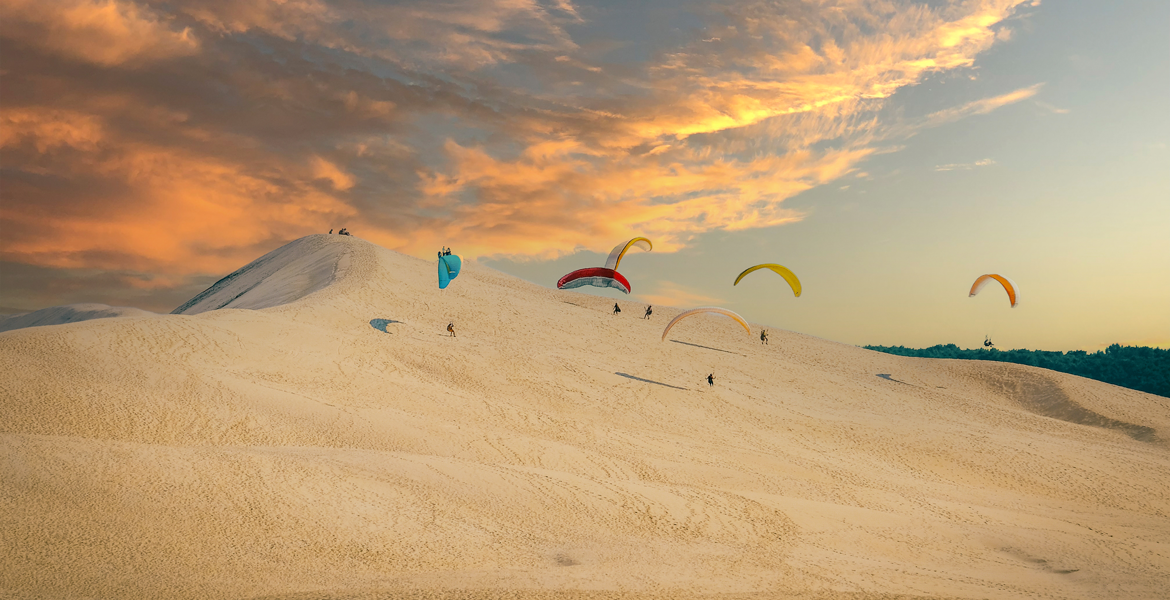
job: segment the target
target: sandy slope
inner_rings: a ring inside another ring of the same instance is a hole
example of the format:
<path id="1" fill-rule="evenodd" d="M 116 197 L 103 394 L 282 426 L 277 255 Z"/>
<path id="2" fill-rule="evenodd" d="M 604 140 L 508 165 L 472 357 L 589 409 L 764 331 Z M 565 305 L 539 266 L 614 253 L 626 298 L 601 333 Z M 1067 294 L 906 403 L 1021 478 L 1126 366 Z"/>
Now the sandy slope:
<path id="1" fill-rule="evenodd" d="M 662 326 L 678 311 L 658 307 L 647 322 L 633 304 L 615 318 L 606 298 L 542 288 L 473 264 L 444 292 L 435 285 L 435 265 L 343 236 L 309 236 L 271 267 L 236 277 L 263 309 L 101 320 L 0 333 L 0 596 L 68 598 L 702 598 L 872 598 L 916 595 L 973 598 L 1163 598 L 1170 569 L 1170 400 L 1025 366 L 895 357 L 775 329 L 766 348 L 723 317 L 695 317 L 658 342 Z M 717 385 L 709 389 L 702 377 L 713 370 Z M 454 320 L 459 338 L 442 331 Z"/>
<path id="2" fill-rule="evenodd" d="M 134 317 L 149 316 L 155 314 L 141 309 L 129 307 L 114 307 L 103 304 L 93 303 L 83 303 L 51 307 L 35 311 L 10 315 L 0 315 L 0 332 L 9 331 L 23 328 L 54 325 L 79 322 L 94 319 L 124 317 Z"/>

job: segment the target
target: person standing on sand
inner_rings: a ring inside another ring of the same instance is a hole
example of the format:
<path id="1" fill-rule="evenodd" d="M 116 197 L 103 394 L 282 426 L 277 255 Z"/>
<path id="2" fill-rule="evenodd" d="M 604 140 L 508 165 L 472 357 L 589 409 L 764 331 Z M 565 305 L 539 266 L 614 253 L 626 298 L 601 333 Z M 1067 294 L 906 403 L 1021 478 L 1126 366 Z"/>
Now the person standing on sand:
<path id="1" fill-rule="evenodd" d="M 760 338 L 763 344 L 767 345 L 768 343 L 768 338 L 767 331 L 762 329 L 761 333 Z"/>
<path id="2" fill-rule="evenodd" d="M 613 313 L 615 315 L 620 314 L 621 310 L 618 304 L 615 302 Z"/>
<path id="3" fill-rule="evenodd" d="M 713 373 L 707 376 L 707 379 L 709 386 L 713 387 L 714 383 L 714 378 Z"/>
<path id="4" fill-rule="evenodd" d="M 453 327 L 453 323 L 449 323 L 446 329 L 451 335 L 451 337 L 456 337 L 456 335 Z"/>
<path id="5" fill-rule="evenodd" d="M 644 319 L 649 319 L 652 314 L 652 306 L 648 305 L 645 312 Z"/>

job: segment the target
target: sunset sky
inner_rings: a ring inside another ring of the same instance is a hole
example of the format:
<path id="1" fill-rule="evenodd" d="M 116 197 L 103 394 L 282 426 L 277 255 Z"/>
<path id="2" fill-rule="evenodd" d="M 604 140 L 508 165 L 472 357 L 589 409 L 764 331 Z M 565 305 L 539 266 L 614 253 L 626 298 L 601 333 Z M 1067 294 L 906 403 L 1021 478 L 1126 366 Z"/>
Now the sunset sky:
<path id="1" fill-rule="evenodd" d="M 621 263 L 634 295 L 583 288 L 631 304 L 723 305 L 754 321 L 852 344 L 978 346 L 990 334 L 1001 348 L 1093 350 L 1115 343 L 1170 347 L 1170 7 L 1164 0 L 1105 2 L 1072 1 L 606 2 L 539 1 L 205 0 L 163 1 L 0 0 L 0 306 L 9 312 L 88 301 L 168 312 L 225 274 L 298 237 L 346 226 L 358 237 L 426 259 L 444 244 L 465 257 L 547 286 L 574 268 L 601 265 L 613 244 L 640 234 L 654 240 L 653 252 L 634 251 Z M 796 299 L 781 279 L 760 271 L 733 288 L 736 273 L 761 261 L 785 264 L 801 278 L 805 292 Z M 1001 289 L 966 297 L 974 278 L 1000 272 L 1020 284 L 1022 302 L 1013 310 Z"/>

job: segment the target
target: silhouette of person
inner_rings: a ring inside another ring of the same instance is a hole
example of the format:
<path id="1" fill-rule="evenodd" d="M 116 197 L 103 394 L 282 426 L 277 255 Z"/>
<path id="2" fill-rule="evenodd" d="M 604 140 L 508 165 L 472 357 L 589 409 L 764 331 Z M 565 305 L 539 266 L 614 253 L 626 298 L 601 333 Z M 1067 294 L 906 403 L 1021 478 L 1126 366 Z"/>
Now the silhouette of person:
<path id="1" fill-rule="evenodd" d="M 768 344 L 768 335 L 766 330 L 762 330 L 761 333 L 760 338 L 763 344 Z"/>
<path id="2" fill-rule="evenodd" d="M 615 302 L 613 313 L 615 315 L 621 312 L 619 305 Z"/>
<path id="3" fill-rule="evenodd" d="M 453 323 L 449 323 L 446 329 L 451 335 L 451 337 L 456 337 L 456 335 L 453 327 Z"/>
<path id="4" fill-rule="evenodd" d="M 707 376 L 708 385 L 713 387 L 714 382 L 714 378 L 713 373 Z"/>
<path id="5" fill-rule="evenodd" d="M 652 314 L 652 306 L 648 305 L 645 311 L 644 319 L 649 319 Z"/>
<path id="6" fill-rule="evenodd" d="M 328 233 L 331 234 L 333 234 L 333 228 L 331 228 Z"/>

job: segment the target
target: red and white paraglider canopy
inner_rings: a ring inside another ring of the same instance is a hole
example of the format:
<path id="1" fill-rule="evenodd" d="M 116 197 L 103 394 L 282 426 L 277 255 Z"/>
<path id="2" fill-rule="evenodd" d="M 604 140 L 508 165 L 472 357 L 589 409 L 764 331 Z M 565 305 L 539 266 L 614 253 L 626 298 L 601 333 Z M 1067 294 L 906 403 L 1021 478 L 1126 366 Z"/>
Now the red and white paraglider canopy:
<path id="1" fill-rule="evenodd" d="M 630 293 L 631 286 L 628 280 L 615 270 L 607 268 L 592 267 L 577 270 L 570 273 L 561 278 L 557 284 L 558 289 L 570 289 L 584 286 L 605 287 L 617 289 L 625 293 Z"/>
<path id="2" fill-rule="evenodd" d="M 629 295 L 631 288 L 629 281 L 616 270 L 621 260 L 630 248 L 639 248 L 646 251 L 652 250 L 652 244 L 647 238 L 637 237 L 621 243 L 615 246 L 608 257 L 604 267 L 594 267 L 581 269 L 571 272 L 560 279 L 557 284 L 558 289 L 570 289 L 584 286 L 607 287 L 619 290 Z"/>

